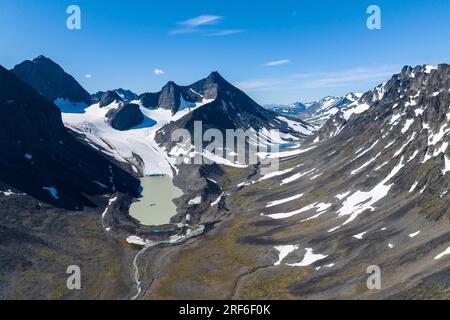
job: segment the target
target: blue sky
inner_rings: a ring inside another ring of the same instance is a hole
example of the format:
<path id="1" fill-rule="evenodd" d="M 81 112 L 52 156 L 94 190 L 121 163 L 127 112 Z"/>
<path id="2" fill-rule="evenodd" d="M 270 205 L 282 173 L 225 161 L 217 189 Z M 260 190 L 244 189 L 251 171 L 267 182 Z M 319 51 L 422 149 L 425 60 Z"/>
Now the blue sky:
<path id="1" fill-rule="evenodd" d="M 299 100 L 308 101 L 328 95 L 342 95 L 350 91 L 365 91 L 382 82 L 404 65 L 450 63 L 450 0 L 423 1 L 415 0 L 404 1 L 394 0 L 303 1 L 299 0 L 254 1 L 236 0 L 216 1 L 194 0 L 187 1 L 131 0 L 126 1 L 78 0 L 64 1 L 0 0 L 0 64 L 9 68 L 22 61 L 43 54 L 53 59 L 72 75 L 90 92 L 121 87 L 128 88 L 139 93 L 158 90 L 170 79 L 183 86 L 206 76 L 216 69 L 229 81 L 239 86 L 259 103 L 288 103 Z M 66 25 L 66 8 L 73 3 L 81 7 L 82 30 L 67 30 Z M 367 7 L 375 3 L 381 8 L 382 30 L 370 30 L 366 27 Z"/>

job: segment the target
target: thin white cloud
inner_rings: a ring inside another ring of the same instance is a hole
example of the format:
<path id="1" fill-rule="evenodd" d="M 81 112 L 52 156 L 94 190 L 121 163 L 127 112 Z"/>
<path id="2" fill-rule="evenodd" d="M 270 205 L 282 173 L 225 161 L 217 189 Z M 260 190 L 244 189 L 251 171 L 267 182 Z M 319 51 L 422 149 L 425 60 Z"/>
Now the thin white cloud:
<path id="1" fill-rule="evenodd" d="M 290 60 L 286 59 L 282 59 L 284 60 L 276 60 L 267 62 L 262 65 L 264 66 L 276 66 L 288 64 L 290 63 Z"/>
<path id="2" fill-rule="evenodd" d="M 86 73 L 85 78 L 90 79 L 92 78 L 92 75 L 91 74 L 87 74 Z"/>
<path id="3" fill-rule="evenodd" d="M 269 79 L 258 79 L 246 80 L 235 83 L 236 86 L 241 89 L 244 90 L 254 91 L 271 89 L 275 88 L 278 86 L 287 84 L 293 81 L 292 79 L 273 79 L 267 78 Z"/>
<path id="4" fill-rule="evenodd" d="M 215 29 L 211 29 L 210 25 L 215 25 L 220 23 L 224 20 L 222 16 L 214 15 L 202 15 L 178 22 L 179 27 L 168 32 L 171 35 L 184 34 L 201 33 L 206 36 L 227 36 L 244 32 L 247 30 L 239 29 L 221 29 L 217 28 Z"/>
<path id="5" fill-rule="evenodd" d="M 383 80 L 389 78 L 393 74 L 399 70 L 398 67 L 388 66 L 380 66 L 376 67 L 368 67 L 358 68 L 337 72 L 329 73 L 325 73 L 321 76 L 315 79 L 311 79 L 311 80 L 304 83 L 304 88 L 318 88 L 339 87 L 346 86 L 358 83 L 362 81 L 368 81 Z"/>
<path id="6" fill-rule="evenodd" d="M 182 21 L 181 21 L 176 24 L 182 26 L 169 32 L 170 35 L 183 34 L 187 34 L 199 32 L 203 31 L 201 26 L 213 25 L 219 23 L 223 19 L 221 16 L 213 15 L 202 15 Z"/>
<path id="7" fill-rule="evenodd" d="M 225 36 L 232 35 L 244 32 L 247 30 L 239 29 L 226 29 L 224 30 L 220 30 L 213 33 L 208 34 L 207 36 Z"/>
<path id="8" fill-rule="evenodd" d="M 222 20 L 222 16 L 212 15 L 202 15 L 183 21 L 179 22 L 179 24 L 194 27 L 208 24 L 208 25 L 212 24 L 216 24 Z"/>
<path id="9" fill-rule="evenodd" d="M 281 77 L 244 80 L 236 83 L 236 85 L 243 90 L 252 91 L 277 90 L 295 90 L 308 89 L 331 88 L 349 87 L 349 90 L 354 90 L 351 88 L 359 88 L 363 85 L 367 84 L 367 89 L 371 89 L 371 86 L 388 79 L 400 70 L 400 66 L 377 66 L 371 67 L 356 68 L 334 72 L 314 72 L 298 74 L 292 74 Z"/>
<path id="10" fill-rule="evenodd" d="M 161 69 L 158 68 L 154 69 L 153 73 L 157 76 L 159 76 L 165 74 L 165 72 Z"/>
<path id="11" fill-rule="evenodd" d="M 176 29 L 169 31 L 170 36 L 171 35 L 184 34 L 188 34 L 197 32 L 201 31 L 199 29 L 190 27 L 186 27 L 188 28 L 182 28 Z"/>

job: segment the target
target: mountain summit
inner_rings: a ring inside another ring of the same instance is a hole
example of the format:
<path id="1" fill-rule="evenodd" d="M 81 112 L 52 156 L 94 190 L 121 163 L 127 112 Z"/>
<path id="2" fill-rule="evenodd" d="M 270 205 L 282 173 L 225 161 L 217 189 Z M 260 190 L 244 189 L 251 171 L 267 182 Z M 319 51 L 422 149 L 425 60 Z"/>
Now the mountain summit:
<path id="1" fill-rule="evenodd" d="M 68 74 L 57 64 L 50 59 L 42 55 L 32 60 L 33 61 L 27 60 L 15 66 L 11 71 L 20 79 L 29 85 L 42 95 L 52 102 L 58 99 L 62 99 L 67 100 L 73 103 L 82 103 L 89 105 L 91 101 L 91 96 L 72 76 Z"/>
<path id="2" fill-rule="evenodd" d="M 199 103 L 204 100 L 213 100 L 217 98 L 219 88 L 225 89 L 233 86 L 225 80 L 217 71 L 214 71 L 206 78 L 187 86 L 183 86 L 177 85 L 173 80 L 164 85 L 160 92 L 152 93 L 144 93 L 139 98 L 143 105 L 148 108 L 159 108 L 171 110 L 173 114 L 185 108 L 193 107 L 197 103 Z"/>
<path id="3" fill-rule="evenodd" d="M 192 134 L 195 121 L 201 121 L 205 130 L 209 128 L 217 129 L 223 132 L 227 129 L 240 129 L 247 130 L 252 129 L 255 131 L 264 130 L 267 132 L 276 129 L 280 131 L 282 135 L 289 136 L 293 139 L 306 136 L 312 133 L 312 127 L 307 123 L 297 119 L 284 116 L 262 107 L 241 90 L 237 88 L 227 81 L 217 72 L 213 72 L 207 77 L 188 86 L 178 87 L 178 97 L 172 106 L 172 111 L 177 109 L 181 110 L 187 107 L 193 108 L 192 112 L 188 113 L 178 120 L 170 123 L 163 130 L 157 131 L 156 140 L 160 143 L 165 143 L 170 140 L 170 136 L 174 130 L 181 128 L 189 130 Z M 162 92 L 159 101 L 164 94 Z"/>

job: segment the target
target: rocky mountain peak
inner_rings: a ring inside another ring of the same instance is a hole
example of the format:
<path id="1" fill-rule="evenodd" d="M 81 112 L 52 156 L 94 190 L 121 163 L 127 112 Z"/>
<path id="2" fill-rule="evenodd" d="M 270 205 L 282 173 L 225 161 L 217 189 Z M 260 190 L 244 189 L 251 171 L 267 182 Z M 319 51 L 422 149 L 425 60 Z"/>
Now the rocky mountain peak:
<path id="1" fill-rule="evenodd" d="M 61 121 L 61 116 L 58 108 L 21 81 L 13 74 L 1 66 L 0 67 L 0 132 L 2 132 L 3 142 L 19 140 L 23 143 L 30 141 L 30 143 L 36 139 L 36 132 L 39 132 L 41 138 L 55 142 L 55 137 L 65 130 Z"/>
<path id="2" fill-rule="evenodd" d="M 172 81 L 168 81 L 163 87 L 162 90 L 167 89 L 167 90 L 170 89 L 174 88 L 179 87 L 175 82 L 171 80 Z"/>
<path id="3" fill-rule="evenodd" d="M 446 168 L 447 157 L 443 158 L 448 152 L 448 134 L 450 130 L 449 122 L 450 118 L 449 108 L 450 100 L 450 65 L 440 65 L 436 67 L 424 65 L 413 67 L 404 67 L 401 72 L 392 76 L 390 80 L 365 93 L 362 98 L 344 108 L 338 113 L 328 120 L 319 132 L 318 141 L 331 138 L 334 140 L 353 137 L 355 143 L 370 139 L 387 150 L 394 150 L 393 154 L 397 157 L 404 155 L 410 165 L 415 164 L 428 175 L 428 179 L 438 179 L 442 168 Z"/>
<path id="4" fill-rule="evenodd" d="M 173 110 L 172 111 L 172 113 L 176 113 L 178 111 L 180 104 L 181 92 L 181 88 L 175 82 L 171 81 L 169 81 L 162 89 L 159 95 L 158 106 L 163 109 Z"/>
<path id="5" fill-rule="evenodd" d="M 222 77 L 218 71 L 214 71 L 210 73 L 206 79 L 208 81 L 213 82 L 211 83 L 222 84 L 228 84 L 228 82 Z"/>
<path id="6" fill-rule="evenodd" d="M 121 88 L 117 88 L 119 89 L 110 90 L 117 94 L 123 101 L 125 101 L 130 102 L 139 99 L 139 97 L 137 94 L 130 90 Z M 92 102 L 98 102 L 106 92 L 104 91 L 98 91 L 92 95 Z"/>
<path id="7" fill-rule="evenodd" d="M 150 108 L 161 107 L 159 108 L 171 110 L 174 114 L 187 106 L 193 107 L 192 106 L 205 100 L 213 100 L 217 98 L 219 90 L 226 91 L 235 88 L 229 83 L 216 71 L 214 71 L 205 78 L 187 86 L 181 86 L 172 81 L 167 82 L 158 93 L 145 93 L 139 96 L 140 101 L 145 107 Z"/>
<path id="8" fill-rule="evenodd" d="M 48 63 L 53 65 L 58 66 L 57 64 L 50 59 L 43 55 L 39 55 L 39 56 L 33 59 L 32 62 L 37 63 Z"/>
<path id="9" fill-rule="evenodd" d="M 29 85 L 52 102 L 58 99 L 64 99 L 76 103 L 84 103 L 89 106 L 91 99 L 90 94 L 70 75 L 65 72 L 59 65 L 50 59 L 42 55 L 40 55 L 32 61 L 27 60 L 15 66 L 11 71 L 20 79 Z"/>

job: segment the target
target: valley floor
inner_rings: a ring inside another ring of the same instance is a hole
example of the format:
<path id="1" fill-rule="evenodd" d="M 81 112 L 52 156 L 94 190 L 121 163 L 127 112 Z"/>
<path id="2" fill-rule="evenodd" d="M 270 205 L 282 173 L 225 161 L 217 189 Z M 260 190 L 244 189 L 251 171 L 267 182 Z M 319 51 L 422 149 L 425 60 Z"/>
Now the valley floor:
<path id="1" fill-rule="evenodd" d="M 138 262 L 142 291 L 140 299 L 375 299 L 450 299 L 450 268 L 445 259 L 435 260 L 435 255 L 445 249 L 441 244 L 450 243 L 450 228 L 447 217 L 435 220 L 427 220 L 418 215 L 414 224 L 425 226 L 416 238 L 409 233 L 404 214 L 415 215 L 417 208 L 401 206 L 381 217 L 368 216 L 339 232 L 330 234 L 323 228 L 329 228 L 331 210 L 324 219 L 303 220 L 311 214 L 302 214 L 300 219 L 273 219 L 260 213 L 272 197 L 283 198 L 286 194 L 277 192 L 277 183 L 268 179 L 263 181 L 267 194 L 261 194 L 261 187 L 254 184 L 236 188 L 246 179 L 255 181 L 259 179 L 251 169 L 225 168 L 221 187 L 227 195 L 225 199 L 226 207 L 213 227 L 205 235 L 174 246 L 158 246 L 142 253 Z M 0 296 L 4 299 L 130 299 L 136 292 L 133 276 L 133 259 L 139 250 L 138 246 L 127 243 L 124 237 L 111 236 L 102 225 L 101 213 L 108 205 L 108 197 L 96 197 L 97 208 L 74 213 L 39 203 L 26 195 L 13 194 L 0 196 L 0 204 L 2 208 L 0 257 L 2 264 Z M 70 265 L 80 265 L 82 272 L 83 290 L 68 290 L 66 268 Z M 382 290 L 367 289 L 367 268 L 371 265 L 379 265 L 382 271 Z M 297 261 L 305 260 L 307 247 L 312 247 L 314 254 L 324 254 L 321 259 L 303 266 L 293 266 Z M 211 207 L 203 215 L 213 217 L 221 210 Z M 295 248 L 282 258 L 281 250 L 291 245 Z M 298 200 L 297 206 L 306 206 L 308 201 Z"/>
<path id="2" fill-rule="evenodd" d="M 323 189 L 320 181 L 305 179 L 294 187 L 297 191 L 308 190 L 304 197 L 296 200 L 292 208 L 312 208 L 287 218 L 276 219 L 260 214 L 268 210 L 266 203 L 278 203 L 272 199 L 287 199 L 293 190 L 277 188 L 280 180 L 269 179 L 255 183 L 241 183 L 252 174 L 247 169 L 224 168 L 225 176 L 221 186 L 225 191 L 227 212 L 225 217 L 205 236 L 176 247 L 155 249 L 143 255 L 146 284 L 145 299 L 450 299 L 450 268 L 445 250 L 450 244 L 450 228 L 448 211 L 445 207 L 446 200 L 433 200 L 433 207 L 424 200 L 425 195 L 398 195 L 394 200 L 385 198 L 385 205 L 379 202 L 373 214 L 365 213 L 348 225 L 332 230 L 339 222 L 335 204 L 322 214 L 314 215 L 314 208 L 310 203 L 328 193 L 335 183 Z M 381 290 L 368 290 L 367 281 L 371 274 L 366 270 L 374 265 L 381 269 Z M 292 167 L 296 160 L 288 159 L 280 165 Z M 316 156 L 312 152 L 304 157 L 305 163 L 315 163 L 307 160 Z M 335 179 L 331 173 L 324 173 L 322 179 Z M 430 219 L 431 212 L 441 213 Z M 249 180 L 255 181 L 259 180 L 258 175 Z"/>

